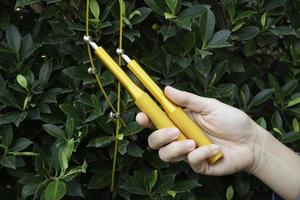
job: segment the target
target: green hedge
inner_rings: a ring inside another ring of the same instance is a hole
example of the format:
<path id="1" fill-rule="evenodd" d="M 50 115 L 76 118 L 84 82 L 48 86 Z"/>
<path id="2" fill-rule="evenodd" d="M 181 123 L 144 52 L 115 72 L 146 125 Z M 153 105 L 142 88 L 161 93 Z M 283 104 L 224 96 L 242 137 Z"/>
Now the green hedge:
<path id="1" fill-rule="evenodd" d="M 87 70 L 90 66 L 86 46 L 82 39 L 85 32 L 85 1 L 75 0 L 1 0 L 0 5 L 0 159 L 0 199 L 44 199 L 48 200 L 69 199 L 146 199 L 267 199 L 271 197 L 271 191 L 254 177 L 244 172 L 229 176 L 219 177 L 203 176 L 195 173 L 184 162 L 171 164 L 162 162 L 156 152 L 147 147 L 147 137 L 151 131 L 139 127 L 133 119 L 138 111 L 129 95 L 123 89 L 121 95 L 122 118 L 127 126 L 120 129 L 115 190 L 111 193 L 110 188 L 116 121 L 109 118 L 110 109 L 103 95 L 99 91 L 94 77 L 88 74 Z M 299 84 L 300 72 L 300 2 L 296 0 L 281 0 L 243 1 L 231 0 L 209 1 L 195 0 L 191 1 L 179 0 L 125 0 L 124 31 L 124 48 L 130 56 L 136 58 L 161 86 L 169 85 L 201 95 L 213 97 L 243 110 L 280 140 L 294 150 L 300 150 L 299 120 L 300 116 L 300 88 Z M 119 21 L 119 6 L 116 0 L 91 0 L 90 31 L 95 41 L 106 49 L 117 59 L 115 51 L 118 45 Z M 95 59 L 97 71 L 111 101 L 116 105 L 117 83 L 113 76 Z"/>

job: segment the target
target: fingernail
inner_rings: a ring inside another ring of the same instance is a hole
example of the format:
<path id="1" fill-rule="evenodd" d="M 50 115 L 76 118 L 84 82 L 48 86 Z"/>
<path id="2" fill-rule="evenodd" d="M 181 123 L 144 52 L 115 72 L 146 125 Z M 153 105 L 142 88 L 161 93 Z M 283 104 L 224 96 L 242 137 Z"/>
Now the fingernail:
<path id="1" fill-rule="evenodd" d="M 215 144 L 212 144 L 210 148 L 211 149 L 211 153 L 214 155 L 215 154 L 219 151 L 219 146 Z"/>
<path id="2" fill-rule="evenodd" d="M 195 147 L 195 142 L 192 140 L 186 140 L 185 143 L 186 147 L 190 149 L 194 149 Z"/>
<path id="3" fill-rule="evenodd" d="M 179 130 L 176 128 L 172 128 L 168 130 L 167 133 L 169 137 L 176 138 L 179 136 Z"/>

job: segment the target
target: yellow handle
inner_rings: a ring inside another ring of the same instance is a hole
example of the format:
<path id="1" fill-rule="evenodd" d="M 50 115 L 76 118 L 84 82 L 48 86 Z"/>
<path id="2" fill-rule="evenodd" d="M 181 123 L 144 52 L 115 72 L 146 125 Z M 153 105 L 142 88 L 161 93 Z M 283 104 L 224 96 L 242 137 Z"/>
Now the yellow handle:
<path id="1" fill-rule="evenodd" d="M 158 129 L 162 128 L 177 127 L 170 119 L 164 111 L 154 102 L 152 98 L 135 84 L 119 66 L 107 53 L 101 46 L 95 50 L 96 57 L 97 56 L 113 74 L 118 80 L 127 90 L 131 95 L 135 101 L 136 105 L 149 117 L 151 121 Z M 179 140 L 187 139 L 181 132 L 179 138 Z"/>
<path id="2" fill-rule="evenodd" d="M 140 109 L 142 111 L 147 115 L 156 128 L 160 129 L 163 128 L 176 127 L 176 126 L 170 119 L 167 115 L 154 101 L 147 93 L 145 93 L 143 94 L 135 100 L 135 103 Z M 181 133 L 180 134 L 178 140 L 183 140 L 187 138 Z"/>
<path id="3" fill-rule="evenodd" d="M 211 140 L 210 140 L 194 121 L 192 121 L 189 117 L 181 108 L 178 108 L 173 111 L 174 112 L 168 113 L 169 116 L 172 120 L 177 126 L 185 135 L 187 138 L 191 138 L 192 139 L 196 142 L 197 146 L 202 146 L 210 144 L 212 144 Z M 211 164 L 215 162 L 223 156 L 223 153 L 219 150 L 215 155 L 209 158 L 208 161 Z"/>
<path id="4" fill-rule="evenodd" d="M 191 119 L 189 117 L 182 109 L 174 104 L 165 96 L 163 92 L 160 88 L 143 69 L 136 61 L 132 60 L 128 63 L 128 67 L 134 74 L 143 84 L 155 98 L 159 101 L 163 108 L 177 127 L 179 128 L 186 137 L 195 141 L 198 147 L 210 144 L 212 144 L 212 142 L 205 134 L 199 126 Z M 215 162 L 220 159 L 223 155 L 220 150 L 218 153 L 208 159 L 208 162 L 211 164 Z"/>

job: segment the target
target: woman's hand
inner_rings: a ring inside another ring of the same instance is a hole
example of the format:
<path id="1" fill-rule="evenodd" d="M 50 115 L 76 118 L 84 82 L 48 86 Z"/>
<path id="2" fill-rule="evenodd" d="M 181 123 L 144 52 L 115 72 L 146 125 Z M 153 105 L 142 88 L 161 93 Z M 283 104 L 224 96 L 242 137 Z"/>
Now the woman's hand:
<path id="1" fill-rule="evenodd" d="M 196 148 L 194 140 L 177 141 L 179 131 L 175 128 L 169 128 L 156 130 L 149 136 L 148 141 L 150 148 L 159 150 L 159 155 L 161 159 L 167 162 L 175 162 L 185 160 L 192 168 L 196 172 L 208 175 L 224 175 L 233 173 L 242 170 L 246 170 L 251 168 L 255 160 L 254 144 L 258 142 L 258 132 L 256 130 L 258 125 L 250 119 L 247 114 L 240 110 L 225 104 L 215 99 L 202 97 L 170 87 L 165 87 L 165 93 L 168 98 L 176 104 L 186 109 L 186 111 L 193 120 L 199 124 L 206 134 L 216 145 L 208 145 Z M 139 113 L 136 118 L 137 121 L 141 126 L 149 128 L 153 126 L 144 113 Z M 206 160 L 217 152 L 218 148 L 222 151 L 224 155 L 222 159 L 213 165 L 209 165 Z"/>

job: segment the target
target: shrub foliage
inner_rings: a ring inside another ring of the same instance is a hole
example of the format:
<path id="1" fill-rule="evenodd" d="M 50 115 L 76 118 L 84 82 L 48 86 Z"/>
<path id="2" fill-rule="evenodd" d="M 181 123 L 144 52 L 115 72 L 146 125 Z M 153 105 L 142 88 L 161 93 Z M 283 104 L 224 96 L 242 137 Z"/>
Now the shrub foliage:
<path id="1" fill-rule="evenodd" d="M 160 160 L 156 152 L 147 147 L 147 137 L 151 131 L 139 127 L 133 119 L 138 111 L 129 95 L 123 89 L 121 103 L 122 111 L 121 116 L 126 125 L 120 129 L 116 177 L 114 192 L 110 192 L 110 188 L 116 124 L 114 119 L 109 119 L 110 107 L 98 89 L 96 81 L 87 71 L 90 64 L 83 39 L 85 32 L 85 1 L 75 0 L 1 0 L 0 5 L 0 193 L 1 199 L 43 199 L 48 200 L 71 199 L 143 199 L 265 199 L 270 198 L 271 191 L 254 177 L 244 172 L 224 177 L 212 177 L 196 174 L 184 163 L 165 163 Z M 204 96 L 213 97 L 243 110 L 290 148 L 299 151 L 300 88 L 299 84 L 300 70 L 300 20 L 300 2 L 296 0 L 273 0 L 253 1 L 222 0 L 218 1 L 186 0 L 125 0 L 124 27 L 124 48 L 130 56 L 136 58 L 161 86 L 169 85 Z M 104 47 L 116 58 L 115 50 L 118 45 L 119 17 L 119 2 L 115 0 L 90 0 L 90 32 L 96 42 Z M 97 71 L 111 101 L 116 104 L 117 83 L 113 76 L 95 59 Z"/>

